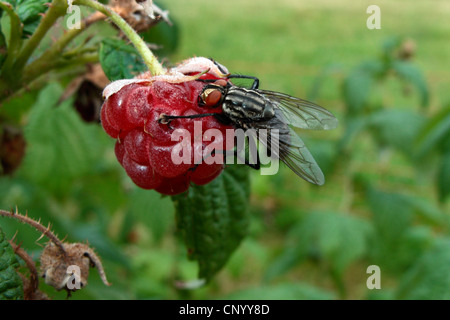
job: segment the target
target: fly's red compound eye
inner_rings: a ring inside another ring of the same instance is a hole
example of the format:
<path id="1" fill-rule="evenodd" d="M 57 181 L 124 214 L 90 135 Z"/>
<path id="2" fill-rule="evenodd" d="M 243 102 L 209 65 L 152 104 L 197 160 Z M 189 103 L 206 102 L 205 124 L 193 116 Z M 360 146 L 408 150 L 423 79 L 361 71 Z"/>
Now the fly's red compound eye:
<path id="1" fill-rule="evenodd" d="M 226 93 L 226 89 L 228 85 L 228 81 L 225 79 L 219 79 L 213 83 L 206 86 L 203 91 L 198 98 L 198 102 L 200 106 L 205 106 L 210 108 L 214 108 L 219 106 L 224 97 Z"/>
<path id="2" fill-rule="evenodd" d="M 228 80 L 220 79 L 215 82 L 214 83 L 214 84 L 219 86 L 226 87 L 228 83 L 227 81 Z"/>
<path id="3" fill-rule="evenodd" d="M 222 98 L 222 93 L 220 90 L 216 89 L 208 89 L 204 91 L 201 96 L 203 102 L 205 106 L 210 107 L 216 107 L 219 103 Z"/>

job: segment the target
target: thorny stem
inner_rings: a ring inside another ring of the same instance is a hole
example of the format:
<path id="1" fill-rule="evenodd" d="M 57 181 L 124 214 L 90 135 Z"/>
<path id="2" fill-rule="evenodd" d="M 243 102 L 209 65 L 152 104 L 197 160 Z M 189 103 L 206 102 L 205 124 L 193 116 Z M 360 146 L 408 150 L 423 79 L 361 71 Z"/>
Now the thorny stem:
<path id="1" fill-rule="evenodd" d="M 58 61 L 60 62 L 54 64 L 54 68 L 57 69 L 72 67 L 94 63 L 98 62 L 98 55 L 99 54 L 96 53 L 92 54 L 86 54 L 77 58 L 67 59 L 67 61 Z"/>
<path id="2" fill-rule="evenodd" d="M 94 63 L 98 62 L 98 54 L 94 53 L 95 54 L 85 54 L 75 58 L 60 60 L 55 60 L 52 62 L 40 63 L 39 64 L 37 60 L 35 65 L 34 62 L 30 67 L 34 67 L 33 69 L 26 73 L 26 83 L 30 83 L 38 78 L 41 74 L 35 70 L 41 70 L 41 67 L 45 65 L 48 68 L 53 70 L 65 67 L 72 67 L 80 65 L 85 65 L 89 63 Z"/>
<path id="3" fill-rule="evenodd" d="M 38 46 L 49 30 L 56 22 L 59 18 L 65 15 L 67 8 L 66 0 L 53 0 L 49 7 L 49 9 L 42 19 L 33 35 L 25 43 L 20 50 L 21 40 L 20 42 L 21 34 L 15 37 L 20 41 L 17 49 L 13 52 L 9 51 L 8 57 L 2 71 L 2 76 L 0 79 L 0 107 L 1 105 L 1 101 L 14 94 L 26 83 L 24 79 L 30 82 L 34 79 L 29 76 L 30 71 L 34 70 L 34 74 L 40 75 L 49 71 L 49 69 L 45 66 L 41 69 L 36 70 L 34 68 L 30 69 L 25 67 L 31 56 Z"/>
<path id="4" fill-rule="evenodd" d="M 8 54 L 2 70 L 9 70 L 12 66 L 15 57 L 20 49 L 21 44 L 22 30 L 22 26 L 19 18 L 15 12 L 10 4 L 6 3 L 0 2 L 0 8 L 4 10 L 9 15 L 10 19 L 10 37 L 8 47 Z"/>
<path id="5" fill-rule="evenodd" d="M 160 75 L 165 73 L 164 69 L 145 42 L 129 24 L 118 14 L 112 10 L 108 7 L 99 2 L 91 0 L 75 0 L 72 4 L 79 5 L 83 5 L 94 9 L 104 14 L 108 17 L 115 23 L 134 45 L 143 59 L 144 62 L 153 76 Z"/>
<path id="6" fill-rule="evenodd" d="M 81 55 L 92 53 L 96 53 L 98 52 L 98 48 L 93 46 L 91 47 L 82 47 L 74 48 L 73 50 L 67 51 L 63 53 L 62 58 L 68 59 L 69 58 L 79 57 Z"/>
<path id="7" fill-rule="evenodd" d="M 38 78 L 43 72 L 43 70 L 50 70 L 58 67 L 62 64 L 68 62 L 58 58 L 65 57 L 63 54 L 64 49 L 79 35 L 86 30 L 93 24 L 104 19 L 105 15 L 95 13 L 82 21 L 79 28 L 74 28 L 67 31 L 47 50 L 40 57 L 25 68 L 24 75 L 24 82 L 29 83 Z M 98 61 L 98 58 L 94 60 L 92 55 L 86 57 L 82 55 L 86 52 L 82 50 L 75 51 L 71 50 L 74 55 L 80 56 L 80 61 L 84 60 L 88 63 L 94 63 Z M 74 63 L 67 63 L 68 67 Z"/>
<path id="8" fill-rule="evenodd" d="M 3 75 L 0 79 L 0 106 L 2 101 L 8 97 L 17 93 L 24 83 L 28 84 L 34 81 L 42 75 L 52 70 L 61 66 L 64 62 L 59 59 L 66 46 L 77 36 L 85 30 L 92 24 L 105 18 L 105 16 L 111 19 L 129 39 L 134 45 L 152 74 L 157 75 L 164 74 L 165 70 L 154 55 L 147 45 L 129 24 L 118 14 L 105 5 L 93 0 L 75 0 L 72 4 L 86 6 L 94 9 L 102 14 L 95 13 L 90 17 L 82 21 L 81 28 L 69 30 L 44 53 L 36 60 L 27 66 L 28 61 L 48 31 L 58 19 L 66 14 L 68 6 L 67 0 L 53 0 L 48 11 L 41 21 L 32 37 L 27 41 L 20 51 L 20 36 L 13 36 L 12 39 L 17 39 L 16 54 L 9 54 L 3 69 Z M 85 61 L 93 61 L 93 56 L 91 55 L 86 57 Z M 11 31 L 16 30 L 20 31 L 20 21 L 16 28 L 12 28 Z M 17 77 L 17 74 L 23 74 L 23 77 Z M 11 14 L 15 13 L 11 10 Z M 17 73 L 13 74 L 13 70 Z"/>
<path id="9" fill-rule="evenodd" d="M 13 241 L 9 241 L 9 242 L 15 253 L 17 255 L 24 261 L 26 265 L 30 272 L 30 286 L 32 290 L 32 292 L 34 292 L 38 289 L 39 283 L 39 279 L 37 270 L 33 259 L 28 255 L 29 254 L 18 245 L 16 245 Z"/>
<path id="10" fill-rule="evenodd" d="M 59 18 L 65 15 L 67 8 L 67 3 L 63 0 L 56 0 L 52 2 L 48 11 L 42 19 L 37 28 L 30 39 L 26 43 L 20 53 L 18 57 L 14 66 L 16 70 L 20 70 L 24 67 L 35 50 L 48 31 L 55 23 Z"/>
<path id="11" fill-rule="evenodd" d="M 66 256 L 66 252 L 64 248 L 63 244 L 59 239 L 50 229 L 50 225 L 46 228 L 39 222 L 41 221 L 36 221 L 26 215 L 21 215 L 17 210 L 9 212 L 4 210 L 0 210 L 0 216 L 8 217 L 13 218 L 25 224 L 27 224 L 34 228 L 38 231 L 42 233 L 42 236 L 45 236 L 57 246 L 60 250 L 64 256 Z"/>
<path id="12" fill-rule="evenodd" d="M 69 43 L 73 40 L 90 26 L 96 22 L 102 20 L 102 17 L 97 14 L 83 20 L 79 28 L 74 28 L 67 31 L 44 53 L 38 59 L 27 66 L 24 72 L 24 83 L 30 83 L 42 74 L 42 70 L 47 70 L 55 68 L 66 62 L 59 59 L 62 53 Z M 92 61 L 91 56 L 85 58 L 86 62 L 95 62 L 99 60 Z M 66 1 L 63 1 L 66 8 L 67 6 Z M 82 53 L 77 52 L 77 56 Z M 53 2 L 59 1 L 57 0 Z"/>

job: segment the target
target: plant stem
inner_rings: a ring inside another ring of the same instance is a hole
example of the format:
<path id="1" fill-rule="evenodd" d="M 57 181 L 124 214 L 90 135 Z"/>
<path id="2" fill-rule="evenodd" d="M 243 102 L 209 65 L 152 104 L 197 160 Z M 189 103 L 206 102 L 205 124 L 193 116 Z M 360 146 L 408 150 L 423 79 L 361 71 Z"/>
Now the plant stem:
<path id="1" fill-rule="evenodd" d="M 16 211 L 9 212 L 4 210 L 0 210 L 0 216 L 9 217 L 17 220 L 21 222 L 29 225 L 34 228 L 38 231 L 42 233 L 42 236 L 45 236 L 57 246 L 60 250 L 63 255 L 67 255 L 63 244 L 55 234 L 50 230 L 50 226 L 45 228 L 40 222 L 41 221 L 36 221 L 26 215 L 25 216 L 18 213 L 16 208 Z"/>
<path id="2" fill-rule="evenodd" d="M 28 41 L 20 54 L 18 52 L 11 57 L 14 58 L 19 56 L 16 61 L 12 60 L 10 70 L 19 71 L 23 76 L 19 78 L 16 74 L 4 72 L 4 74 L 0 80 L 0 105 L 3 100 L 19 91 L 24 83 L 28 85 L 41 76 L 61 64 L 60 58 L 65 48 L 79 35 L 95 22 L 100 21 L 100 19 L 90 20 L 87 22 L 83 20 L 79 29 L 75 28 L 68 30 L 43 53 L 34 61 L 27 65 L 27 62 L 45 35 L 59 17 L 64 16 L 68 8 L 66 0 L 54 0 L 47 14 L 42 20 L 35 33 Z M 97 62 L 98 60 L 93 61 L 92 56 L 85 59 L 91 62 Z M 82 56 L 80 61 L 86 57 Z M 11 68 L 14 62 L 14 69 Z"/>
<path id="3" fill-rule="evenodd" d="M 54 70 L 58 69 L 74 67 L 80 65 L 84 65 L 88 64 L 97 63 L 99 59 L 98 54 L 96 53 L 92 53 L 90 54 L 86 54 L 82 56 L 71 59 L 67 59 L 66 61 L 57 61 L 52 67 Z"/>
<path id="4" fill-rule="evenodd" d="M 55 63 L 60 62 L 59 59 L 65 47 L 77 36 L 84 31 L 86 27 L 83 23 L 80 29 L 72 29 L 65 32 L 63 36 L 52 45 L 52 47 L 45 52 L 36 60 L 27 66 L 24 71 L 24 82 L 28 83 L 32 81 L 38 77 L 43 73 L 43 70 L 49 71 Z"/>
<path id="5" fill-rule="evenodd" d="M 24 261 L 26 265 L 30 272 L 30 283 L 29 287 L 33 290 L 30 292 L 26 292 L 28 290 L 25 290 L 25 294 L 26 293 L 34 293 L 37 289 L 38 291 L 39 283 L 39 279 L 38 272 L 36 268 L 36 266 L 33 260 L 24 249 L 23 249 L 18 245 L 16 245 L 13 241 L 9 241 L 9 242 L 15 253 L 17 255 Z"/>
<path id="6" fill-rule="evenodd" d="M 15 57 L 16 57 L 21 46 L 22 28 L 21 22 L 19 18 L 9 3 L 0 2 L 0 8 L 4 10 L 9 15 L 10 19 L 10 37 L 8 47 L 8 52 L 6 60 L 3 66 L 3 72 L 7 72 L 11 69 L 14 62 Z"/>
<path id="7" fill-rule="evenodd" d="M 58 19 L 66 14 L 68 6 L 67 0 L 53 0 L 49 9 L 33 35 L 24 45 L 20 51 L 21 37 L 14 37 L 18 42 L 16 53 L 9 55 L 5 63 L 2 76 L 0 78 L 0 107 L 2 101 L 18 92 L 25 84 L 29 84 L 51 70 L 56 67 L 61 67 L 61 62 L 60 58 L 63 51 L 71 41 L 93 23 L 102 19 L 97 18 L 83 21 L 80 29 L 73 29 L 69 30 L 35 61 L 27 65 L 30 58 L 48 31 Z M 75 0 L 72 4 L 86 6 L 94 9 L 112 20 L 130 40 L 134 45 L 152 74 L 157 75 L 164 74 L 165 70 L 151 51 L 147 45 L 129 24 L 118 14 L 105 5 L 93 0 Z M 69 61 L 77 64 L 82 61 L 93 62 L 96 58 L 92 55 L 81 56 L 77 61 Z M 12 10 L 10 14 L 15 14 Z M 20 31 L 21 29 L 14 28 Z"/>
<path id="8" fill-rule="evenodd" d="M 98 47 L 93 46 L 91 47 L 82 48 L 84 47 L 77 48 L 69 51 L 64 52 L 64 53 L 62 56 L 62 58 L 68 58 L 77 57 L 84 54 L 91 53 L 97 53 L 98 51 Z"/>
<path id="9" fill-rule="evenodd" d="M 104 14 L 112 20 L 129 39 L 133 44 L 136 48 L 140 54 L 152 75 L 160 75 L 165 73 L 164 69 L 147 45 L 131 26 L 118 14 L 113 11 L 109 8 L 99 2 L 91 0 L 75 0 L 74 3 L 76 5 L 83 5 L 94 9 Z"/>
<path id="10" fill-rule="evenodd" d="M 36 30 L 30 39 L 26 42 L 15 63 L 14 68 L 16 70 L 19 72 L 24 67 L 35 50 L 48 31 L 54 24 L 58 19 L 66 14 L 67 8 L 67 4 L 65 0 L 54 0 L 45 16 L 42 19 Z"/>

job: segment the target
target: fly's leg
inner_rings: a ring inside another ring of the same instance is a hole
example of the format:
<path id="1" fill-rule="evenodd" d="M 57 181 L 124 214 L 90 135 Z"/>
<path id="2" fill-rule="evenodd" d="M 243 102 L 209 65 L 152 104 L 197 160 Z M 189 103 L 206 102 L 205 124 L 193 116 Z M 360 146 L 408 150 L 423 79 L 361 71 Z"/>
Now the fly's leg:
<path id="1" fill-rule="evenodd" d="M 251 148 L 251 141 L 249 136 L 248 136 L 244 139 L 246 139 L 245 145 L 243 159 L 241 156 L 241 151 L 236 148 L 234 151 L 235 153 L 235 157 L 240 160 L 246 165 L 254 169 L 259 170 L 261 166 L 261 163 L 259 153 L 256 147 L 256 144 L 254 149 Z M 253 159 L 253 153 L 256 153 L 256 161 L 252 161 Z M 235 144 L 239 145 L 237 141 L 235 139 Z"/>
<path id="2" fill-rule="evenodd" d="M 231 74 L 226 78 L 231 79 L 249 79 L 253 80 L 253 83 L 250 89 L 253 90 L 258 89 L 259 87 L 259 78 L 252 76 L 235 74 Z M 207 83 L 213 83 L 217 81 L 217 79 L 198 79 L 195 81 L 199 81 Z"/>
<path id="3" fill-rule="evenodd" d="M 224 150 L 217 151 L 215 152 L 220 152 L 225 154 L 226 155 L 232 155 L 236 158 L 240 160 L 244 164 L 252 168 L 252 169 L 259 170 L 261 166 L 261 164 L 258 151 L 256 154 L 256 162 L 254 163 L 253 164 L 251 160 L 246 157 L 242 158 L 242 157 L 238 151 L 239 150 L 235 149 L 231 151 L 222 151 Z"/>
<path id="4" fill-rule="evenodd" d="M 249 159 L 245 158 L 244 161 L 245 165 L 246 165 L 256 170 L 260 170 L 261 166 L 261 162 L 260 159 L 259 154 L 260 153 L 256 152 L 256 163 L 251 163 Z M 236 152 L 235 156 L 242 161 L 242 159 Z"/>
<path id="5" fill-rule="evenodd" d="M 213 83 L 217 81 L 217 79 L 199 79 L 195 80 L 198 81 L 206 83 Z"/>
<path id="6" fill-rule="evenodd" d="M 212 58 L 209 58 L 217 67 L 222 74 L 226 75 L 230 74 L 226 72 L 219 63 Z"/>
<path id="7" fill-rule="evenodd" d="M 259 80 L 257 77 L 245 75 L 233 74 L 228 74 L 227 78 L 245 79 L 249 79 L 253 80 L 253 85 L 252 83 L 251 89 L 254 90 L 259 88 Z M 226 74 L 225 70 L 223 70 L 222 66 L 215 61 L 214 59 L 210 58 L 209 58 L 218 68 L 223 74 Z M 203 80 L 199 79 L 199 81 L 202 81 L 209 82 L 208 80 Z M 215 80 L 214 80 L 210 82 L 212 82 L 217 81 Z"/>
<path id="8" fill-rule="evenodd" d="M 211 116 L 215 116 L 218 114 L 214 113 L 207 113 L 205 114 L 201 114 L 185 116 L 174 116 L 163 114 L 161 114 L 159 120 L 158 118 L 158 123 L 166 124 L 169 125 L 172 120 L 179 119 L 190 119 L 201 118 Z"/>
<path id="9" fill-rule="evenodd" d="M 213 151 L 204 157 L 202 158 L 202 162 L 203 161 L 208 158 L 215 155 L 216 154 L 222 154 L 226 156 L 231 155 L 235 156 L 235 151 L 233 150 L 227 151 L 229 150 L 213 150 Z M 196 165 L 188 170 L 194 171 L 197 169 L 200 164 L 194 164 Z"/>
<path id="10" fill-rule="evenodd" d="M 257 158 L 256 163 L 251 163 L 249 159 L 244 158 L 244 159 L 240 156 L 239 152 L 235 149 L 236 150 L 213 150 L 210 154 L 203 158 L 203 160 L 207 159 L 207 158 L 216 154 L 217 153 L 223 154 L 223 155 L 227 156 L 231 155 L 242 161 L 243 163 L 253 169 L 258 170 L 260 169 L 261 165 L 261 164 L 258 152 L 257 154 Z M 188 170 L 195 171 L 200 164 L 196 164 L 195 166 Z"/>
<path id="11" fill-rule="evenodd" d="M 249 79 L 253 80 L 253 83 L 250 89 L 253 90 L 258 89 L 259 87 L 259 80 L 257 77 L 245 75 L 233 74 L 231 74 L 227 77 L 230 79 L 234 78 L 237 79 Z"/>
<path id="12" fill-rule="evenodd" d="M 215 150 L 217 149 L 212 150 L 209 154 L 203 157 L 203 161 L 204 160 L 216 154 L 222 154 L 225 156 L 232 156 L 241 161 L 241 163 L 246 165 L 256 170 L 259 170 L 261 166 L 260 155 L 259 157 L 259 153 L 256 149 L 256 161 L 251 161 L 251 151 L 248 150 L 248 157 L 246 153 L 242 158 L 241 151 L 240 153 L 236 146 L 233 150 Z M 249 137 L 247 137 L 247 147 L 249 144 Z M 195 170 L 198 166 L 198 164 L 191 169 Z"/>
<path id="13" fill-rule="evenodd" d="M 231 123 L 228 117 L 221 113 L 204 113 L 206 114 L 201 114 L 185 116 L 174 116 L 163 114 L 161 114 L 159 119 L 157 121 L 162 124 L 166 124 L 170 126 L 170 122 L 173 120 L 178 119 L 193 119 L 206 117 L 210 116 L 214 116 L 219 122 L 225 125 L 230 125 Z"/>

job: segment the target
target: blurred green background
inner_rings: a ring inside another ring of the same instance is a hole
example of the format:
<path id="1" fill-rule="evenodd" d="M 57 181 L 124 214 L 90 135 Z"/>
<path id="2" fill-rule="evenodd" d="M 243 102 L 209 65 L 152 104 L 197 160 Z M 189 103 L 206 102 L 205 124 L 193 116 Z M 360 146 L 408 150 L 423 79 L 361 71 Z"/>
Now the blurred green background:
<path id="1" fill-rule="evenodd" d="M 207 286 L 193 290 L 180 290 L 174 285 L 176 281 L 188 281 L 196 279 L 197 265 L 187 260 L 185 249 L 175 236 L 174 211 L 171 200 L 151 191 L 140 190 L 131 183 L 114 157 L 114 143 L 98 125 L 83 123 L 71 107 L 72 99 L 50 112 L 64 88 L 54 84 L 39 93 L 30 93 L 9 104 L 35 104 L 27 119 L 26 134 L 28 150 L 24 163 L 14 177 L 0 177 L 0 207 L 9 210 L 17 205 L 19 210 L 53 225 L 55 232 L 71 241 L 88 240 L 103 259 L 112 287 L 105 287 L 93 269 L 86 289 L 73 295 L 73 299 L 424 299 L 450 299 L 450 220 L 450 89 L 450 2 L 445 0 L 383 1 L 319 0 L 315 1 L 281 0 L 212 1 L 208 0 L 167 0 L 161 3 L 169 10 L 178 31 L 177 51 L 163 59 L 168 65 L 193 56 L 213 57 L 232 72 L 260 77 L 262 89 L 278 91 L 314 101 L 334 113 L 340 122 L 339 129 L 327 132 L 298 131 L 325 174 L 326 185 L 318 187 L 301 180 L 284 166 L 276 176 L 263 176 L 252 170 L 251 223 L 250 232 L 224 269 Z M 38 234 L 27 227 L 1 218 L 2 229 L 11 237 L 16 233 L 24 248 L 37 255 L 41 249 L 35 242 Z M 368 30 L 366 8 L 374 3 L 381 8 L 381 30 Z M 381 270 L 381 290 L 369 290 L 366 285 L 369 265 L 378 265 Z M 42 284 L 51 297 L 65 299 L 65 293 L 58 293 Z"/>

